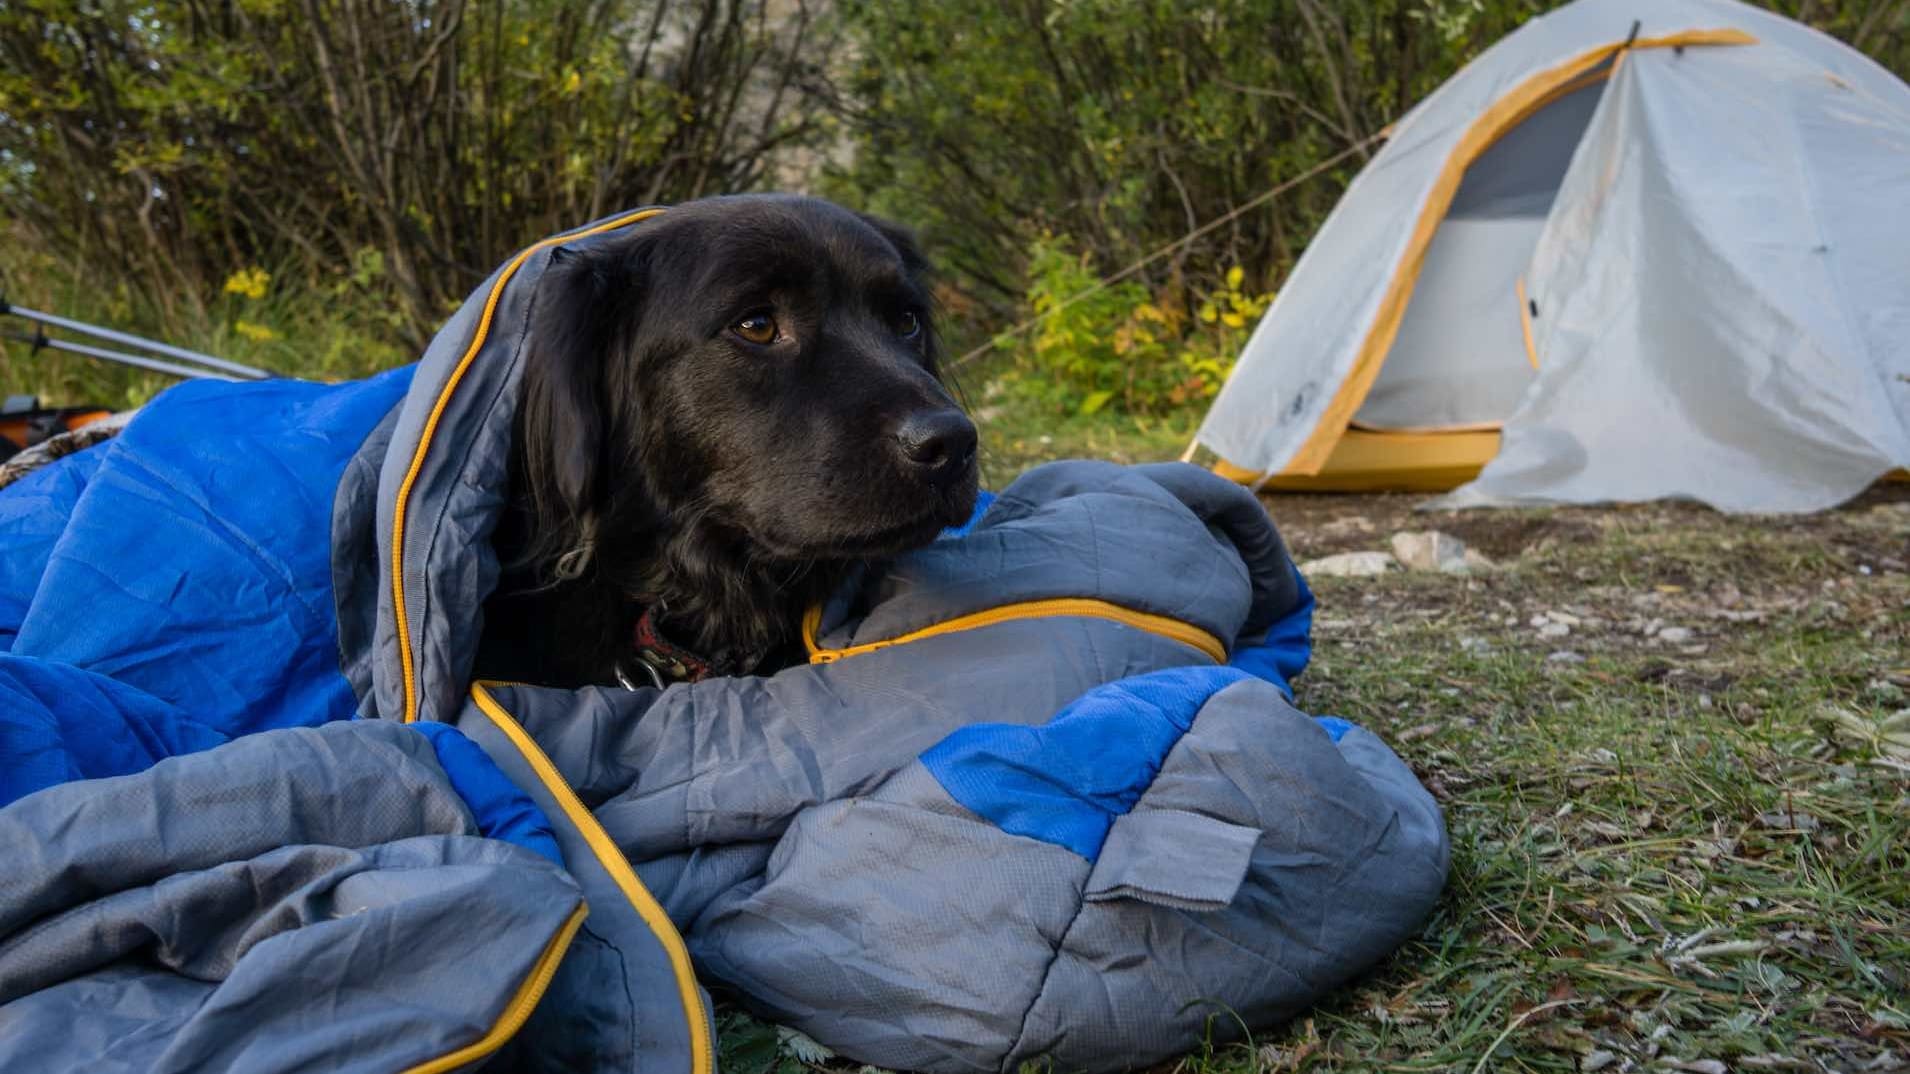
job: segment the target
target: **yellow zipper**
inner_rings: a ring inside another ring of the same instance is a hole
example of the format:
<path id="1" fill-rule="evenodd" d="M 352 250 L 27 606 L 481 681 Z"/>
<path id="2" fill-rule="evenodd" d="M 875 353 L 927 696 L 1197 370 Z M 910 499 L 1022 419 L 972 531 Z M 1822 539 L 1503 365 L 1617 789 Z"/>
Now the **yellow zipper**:
<path id="1" fill-rule="evenodd" d="M 491 1030 L 472 1044 L 406 1069 L 404 1074 L 438 1074 L 455 1069 L 493 1052 L 512 1037 L 521 1028 L 541 999 L 588 912 L 588 906 L 580 903 L 540 955 L 528 976 Z"/>
<path id="2" fill-rule="evenodd" d="M 714 1074 L 714 1050 L 709 1025 L 686 946 L 668 916 L 645 887 L 620 850 L 535 741 L 486 689 L 486 683 L 474 683 L 470 691 L 475 704 L 513 743 L 558 802 L 558 804 L 663 947 L 671 965 L 689 1027 L 692 1066 L 690 1074 Z"/>
<path id="3" fill-rule="evenodd" d="M 1197 649 L 1219 664 L 1227 661 L 1227 647 L 1213 634 L 1178 619 L 1131 610 L 1106 601 L 1086 598 L 1055 598 L 1008 604 L 959 617 L 893 638 L 837 649 L 823 649 L 818 641 L 822 611 L 820 604 L 807 611 L 803 624 L 803 639 L 811 663 L 822 664 L 932 637 L 975 629 L 1006 622 L 1051 617 L 1088 617 L 1118 622 Z"/>

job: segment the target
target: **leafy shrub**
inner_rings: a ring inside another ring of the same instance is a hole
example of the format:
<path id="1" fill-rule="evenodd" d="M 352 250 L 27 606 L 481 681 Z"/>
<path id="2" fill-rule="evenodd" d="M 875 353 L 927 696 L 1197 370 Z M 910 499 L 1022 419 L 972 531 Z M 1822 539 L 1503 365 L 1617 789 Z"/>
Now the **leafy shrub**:
<path id="1" fill-rule="evenodd" d="M 1019 348 L 1005 338 L 999 342 L 1016 357 L 1004 378 L 1055 409 L 1089 415 L 1108 409 L 1135 415 L 1158 414 L 1209 399 L 1219 390 L 1248 336 L 1274 296 L 1245 291 L 1246 271 L 1235 265 L 1214 286 L 1193 292 L 1192 312 L 1183 287 L 1170 286 L 1155 294 L 1131 279 L 1100 288 L 1087 254 L 1073 250 L 1068 240 L 1045 234 L 1031 249 L 1027 308 L 1040 320 Z"/>
<path id="2" fill-rule="evenodd" d="M 1069 235 L 1105 275 L 1380 132 L 1484 49 L 1562 0 L 1092 0 L 1004 3 L 994 0 L 836 0 L 835 11 L 852 46 L 834 78 L 852 152 L 834 154 L 829 190 L 917 225 L 953 281 L 998 324 L 1012 320 L 1027 291 L 1034 241 L 1044 230 Z M 1218 229 L 1188 250 L 1188 263 L 1212 271 L 1237 263 L 1258 280 L 1280 281 L 1369 153 L 1360 150 L 1333 169 Z M 1910 6 L 1898 0 L 1756 0 L 1763 5 L 1833 33 L 1910 78 Z M 1157 274 L 1142 283 L 1158 289 L 1170 282 Z"/>
<path id="3" fill-rule="evenodd" d="M 320 288 L 333 268 L 369 247 L 382 257 L 383 301 L 399 310 L 400 339 L 414 350 L 463 296 L 510 252 L 537 238 L 622 209 L 762 186 L 783 158 L 818 139 L 824 104 L 794 88 L 831 49 L 809 0 L 417 0 L 314 0 L 296 5 L 273 0 L 23 0 L 0 4 L 0 225 L 94 277 L 130 286 L 171 336 L 194 330 L 234 265 L 269 265 L 288 286 Z"/>

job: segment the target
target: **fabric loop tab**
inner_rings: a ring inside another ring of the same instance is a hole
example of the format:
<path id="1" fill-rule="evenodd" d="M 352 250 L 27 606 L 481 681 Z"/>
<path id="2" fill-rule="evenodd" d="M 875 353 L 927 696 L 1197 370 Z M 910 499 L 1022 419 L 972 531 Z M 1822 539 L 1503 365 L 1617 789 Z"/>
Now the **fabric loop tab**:
<path id="1" fill-rule="evenodd" d="M 1129 898 L 1160 906 L 1198 912 L 1217 910 L 1229 905 L 1244 880 L 1253 850 L 1262 834 L 1257 830 L 1186 811 L 1156 809 L 1131 811 L 1115 820 L 1086 886 L 1085 899 L 1092 902 Z"/>

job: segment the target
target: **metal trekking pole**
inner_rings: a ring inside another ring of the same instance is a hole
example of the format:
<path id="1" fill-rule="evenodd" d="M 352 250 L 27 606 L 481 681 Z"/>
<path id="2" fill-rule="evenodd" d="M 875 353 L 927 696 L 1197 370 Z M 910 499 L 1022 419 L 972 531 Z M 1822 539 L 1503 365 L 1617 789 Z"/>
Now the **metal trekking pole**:
<path id="1" fill-rule="evenodd" d="M 148 357 L 128 354 L 51 338 L 40 332 L 29 333 L 9 330 L 0 330 L 0 337 L 26 344 L 35 350 L 44 349 L 79 354 L 115 363 L 186 379 L 214 379 L 232 381 L 251 379 L 201 367 L 191 367 Z"/>
<path id="2" fill-rule="evenodd" d="M 42 326 L 51 326 L 109 341 L 137 347 L 198 364 L 200 368 L 49 338 L 41 327 L 30 335 L 23 333 L 4 333 L 8 337 L 34 346 L 75 353 L 184 378 L 243 379 L 267 379 L 275 375 L 264 370 L 137 336 L 14 305 L 0 298 L 0 316 L 11 314 Z"/>

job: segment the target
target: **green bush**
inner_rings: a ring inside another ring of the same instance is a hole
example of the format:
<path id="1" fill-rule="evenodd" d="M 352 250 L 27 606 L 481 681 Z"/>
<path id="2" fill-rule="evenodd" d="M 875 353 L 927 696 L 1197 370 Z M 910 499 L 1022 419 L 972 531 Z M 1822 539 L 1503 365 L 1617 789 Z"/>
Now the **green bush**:
<path id="1" fill-rule="evenodd" d="M 0 242 L 0 279 L 10 302 L 108 327 L 142 333 L 164 341 L 274 372 L 320 380 L 359 378 L 413 359 L 416 351 L 399 341 L 401 310 L 390 301 L 379 252 L 367 248 L 317 277 L 276 264 L 272 269 L 250 264 L 231 273 L 193 312 L 178 315 L 171 330 L 155 328 L 162 320 L 143 293 L 118 280 L 103 285 L 68 262 L 19 243 Z M 176 379 L 90 358 L 12 344 L 0 348 L 0 385 L 7 393 L 35 394 L 50 404 L 95 404 L 118 408 L 139 406 Z M 104 343 L 110 349 L 137 350 Z"/>
<path id="2" fill-rule="evenodd" d="M 1038 320 L 1024 341 L 1002 338 L 996 345 L 1015 355 L 1001 379 L 1056 410 L 1090 416 L 1106 408 L 1133 415 L 1156 415 L 1206 401 L 1219 390 L 1248 336 L 1274 296 L 1245 291 L 1246 273 L 1239 265 L 1228 269 L 1220 280 L 1203 290 L 1172 285 L 1155 294 L 1132 280 L 1099 287 L 1088 256 L 1072 249 L 1069 241 L 1045 234 L 1030 250 L 1027 304 Z"/>
<path id="3" fill-rule="evenodd" d="M 987 325 L 962 343 L 974 343 L 1026 315 L 1031 276 L 1052 271 L 1034 263 L 1044 233 L 1070 236 L 1075 250 L 1088 256 L 1086 279 L 1113 273 L 1339 153 L 1365 144 L 1489 45 L 1562 0 L 1075 0 L 1052 2 L 984 0 L 840 0 L 838 10 L 854 58 L 838 75 L 838 96 L 852 151 L 835 155 L 829 190 L 919 225 L 935 254 Z M 1177 277 L 1240 264 L 1256 279 L 1280 282 L 1371 151 L 1362 150 L 1326 173 L 1215 230 L 1138 281 L 1157 292 Z M 1764 5 L 1838 35 L 1902 75 L 1910 77 L 1910 4 L 1895 0 L 1764 0 Z"/>
<path id="4" fill-rule="evenodd" d="M 622 209 L 762 186 L 784 153 L 821 137 L 823 99 L 793 89 L 831 48 L 807 4 L 743 0 L 21 0 L 0 5 L 0 224 L 80 275 L 137 292 L 156 329 L 175 335 L 194 330 L 232 271 L 265 264 L 287 285 L 321 291 L 367 247 L 382 258 L 380 285 L 400 338 L 414 350 L 501 259 L 532 240 Z"/>
<path id="5" fill-rule="evenodd" d="M 1269 287 L 1279 283 L 1368 154 L 1375 135 L 1489 44 L 1560 0 L 675 0 L 22 0 L 0 4 L 0 262 L 14 296 L 60 291 L 45 307 L 295 373 L 333 376 L 413 354 L 465 293 L 515 248 L 554 231 L 633 205 L 760 188 L 812 189 L 917 226 L 944 276 L 949 341 L 961 351 L 1223 216 L 1229 222 L 1078 308 L 992 365 L 1057 409 L 1152 413 L 1204 397 L 1232 357 L 1226 268 Z M 1910 74 L 1910 5 L 1900 0 L 1762 0 L 1768 6 L 1842 37 L 1900 74 Z M 13 348 L 0 361 L 8 390 L 68 391 L 70 362 Z M 271 275 L 268 297 L 241 302 L 221 290 L 226 278 L 257 266 Z M 1344 152 L 1346 160 L 1266 205 L 1229 217 L 1254 198 Z M 100 373 L 99 391 L 115 398 L 152 378 Z M 1213 298 L 1214 322 L 1193 323 Z"/>

